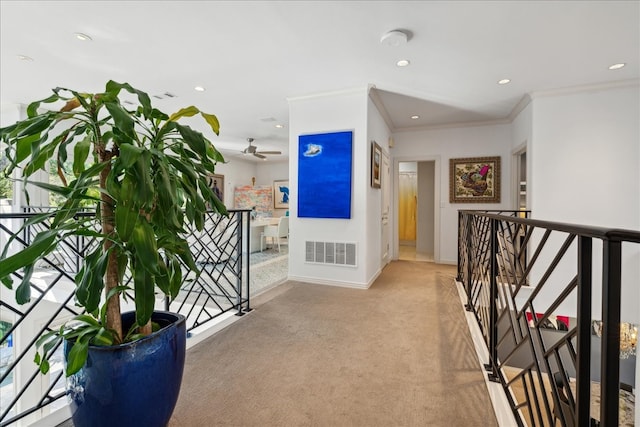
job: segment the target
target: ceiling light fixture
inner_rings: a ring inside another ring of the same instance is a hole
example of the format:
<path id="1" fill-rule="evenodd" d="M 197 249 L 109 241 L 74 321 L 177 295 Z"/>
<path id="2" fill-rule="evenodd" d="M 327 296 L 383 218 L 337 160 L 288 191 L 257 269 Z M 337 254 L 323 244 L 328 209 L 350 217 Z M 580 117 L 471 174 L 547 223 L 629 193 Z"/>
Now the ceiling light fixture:
<path id="1" fill-rule="evenodd" d="M 76 32 L 78 33 L 74 33 L 74 35 L 78 40 L 85 41 L 91 41 L 92 39 L 91 37 L 83 33 L 82 33 Z"/>
<path id="2" fill-rule="evenodd" d="M 420 116 L 418 115 L 413 115 L 410 117 L 412 120 L 416 120 L 420 118 Z"/>
<path id="3" fill-rule="evenodd" d="M 405 67 L 409 65 L 411 61 L 404 59 L 402 60 L 397 61 L 396 65 L 399 67 Z"/>
<path id="4" fill-rule="evenodd" d="M 22 60 L 23 61 L 33 61 L 33 58 L 30 57 L 25 55 L 18 55 L 18 59 Z"/>
<path id="5" fill-rule="evenodd" d="M 204 87 L 200 86 L 195 86 L 194 89 L 195 90 L 199 92 L 204 92 L 206 89 Z"/>
<path id="6" fill-rule="evenodd" d="M 285 128 L 284 127 L 284 125 L 280 124 L 276 124 L 275 127 L 279 129 Z"/>
<path id="7" fill-rule="evenodd" d="M 609 70 L 617 70 L 622 68 L 627 64 L 625 63 L 617 63 L 608 67 Z"/>
<path id="8" fill-rule="evenodd" d="M 502 79 L 497 82 L 500 85 L 504 85 L 509 83 L 512 81 L 509 79 Z"/>
<path id="9" fill-rule="evenodd" d="M 395 47 L 406 44 L 407 43 L 408 37 L 406 33 L 400 30 L 394 30 L 383 34 L 380 40 L 380 43 L 388 46 Z"/>

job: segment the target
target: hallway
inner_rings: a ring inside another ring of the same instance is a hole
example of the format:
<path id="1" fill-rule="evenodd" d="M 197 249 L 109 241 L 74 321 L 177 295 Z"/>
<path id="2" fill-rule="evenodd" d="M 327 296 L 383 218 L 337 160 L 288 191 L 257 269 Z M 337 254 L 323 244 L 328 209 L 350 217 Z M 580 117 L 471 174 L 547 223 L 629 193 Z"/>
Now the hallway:
<path id="1" fill-rule="evenodd" d="M 399 247 L 399 257 L 398 255 L 399 260 L 410 261 L 434 262 L 434 259 L 432 253 L 431 255 L 422 253 L 416 251 L 415 245 L 405 245 L 401 244 Z"/>
<path id="2" fill-rule="evenodd" d="M 369 290 L 361 290 L 292 282 L 287 282 L 264 293 L 254 300 L 254 311 L 188 351 L 182 391 L 169 427 L 208 426 L 486 426 L 497 425 L 454 282 L 455 267 L 416 262 L 398 261 L 389 264 Z"/>

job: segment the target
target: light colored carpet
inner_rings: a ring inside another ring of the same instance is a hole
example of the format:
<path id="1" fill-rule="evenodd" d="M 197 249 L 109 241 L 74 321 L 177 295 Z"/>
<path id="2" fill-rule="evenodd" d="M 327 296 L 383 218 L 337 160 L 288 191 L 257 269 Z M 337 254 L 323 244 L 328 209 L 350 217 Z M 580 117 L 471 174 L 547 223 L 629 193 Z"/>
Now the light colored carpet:
<path id="1" fill-rule="evenodd" d="M 253 312 L 188 351 L 181 394 L 169 427 L 217 426 L 493 426 L 497 424 L 462 311 L 454 281 L 455 267 L 415 262 L 398 261 L 388 265 L 369 291 L 289 282 L 272 289 L 255 299 Z"/>

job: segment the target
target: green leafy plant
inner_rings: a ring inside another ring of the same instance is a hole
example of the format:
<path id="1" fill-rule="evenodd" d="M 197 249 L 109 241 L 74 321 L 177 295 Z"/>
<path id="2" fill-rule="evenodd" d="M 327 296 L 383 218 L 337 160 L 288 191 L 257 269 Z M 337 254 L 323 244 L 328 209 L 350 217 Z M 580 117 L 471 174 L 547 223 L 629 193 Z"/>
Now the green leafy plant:
<path id="1" fill-rule="evenodd" d="M 7 145 L 6 154 L 9 164 L 5 171 L 6 177 L 19 166 L 24 182 L 62 196 L 63 202 L 54 212 L 39 214 L 26 221 L 23 228 L 42 223 L 47 227 L 35 236 L 30 245 L 17 253 L 8 255 L 8 243 L 0 260 L 0 280 L 9 288 L 14 288 L 17 302 L 23 304 L 30 300 L 30 280 L 37 261 L 53 251 L 61 241 L 74 235 L 97 238 L 100 244 L 85 256 L 81 269 L 75 277 L 76 301 L 86 312 L 56 330 L 42 336 L 36 343 L 43 353 L 35 356 L 42 372 L 48 371 L 48 355 L 61 338 L 74 342 L 68 358 L 67 376 L 77 372 L 85 362 L 89 345 L 111 345 L 133 340 L 152 333 L 151 316 L 154 309 L 156 287 L 173 299 L 178 294 L 183 278 L 183 264 L 190 271 L 198 272 L 185 237 L 185 225 L 193 225 L 201 231 L 207 209 L 227 215 L 226 208 L 207 184 L 207 176 L 215 172 L 216 163 L 225 161 L 223 157 L 202 133 L 178 122 L 181 118 L 200 115 L 217 136 L 220 124 L 215 115 L 207 114 L 192 106 L 168 115 L 153 107 L 147 94 L 127 84 L 109 81 L 103 93 L 92 94 L 61 88 L 54 89 L 51 96 L 28 106 L 26 119 L 0 130 L 0 138 Z M 134 295 L 136 322 L 130 330 L 122 331 L 120 300 L 126 293 Z M 31 176 L 49 162 L 55 163 L 62 185 L 29 180 Z M 96 205 L 95 215 L 81 215 L 90 201 Z M 22 280 L 16 287 L 12 282 L 12 274 L 22 270 Z M 55 102 L 63 106 L 55 111 L 42 108 Z M 135 98 L 138 102 L 130 107 L 124 96 Z M 124 277 L 131 277 L 130 285 L 125 285 Z"/>

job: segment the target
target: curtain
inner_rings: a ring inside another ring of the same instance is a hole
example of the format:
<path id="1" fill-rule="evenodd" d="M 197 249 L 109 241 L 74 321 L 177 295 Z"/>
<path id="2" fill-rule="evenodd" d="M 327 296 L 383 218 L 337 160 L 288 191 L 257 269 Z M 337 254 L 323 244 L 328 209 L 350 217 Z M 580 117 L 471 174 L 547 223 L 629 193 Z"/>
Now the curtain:
<path id="1" fill-rule="evenodd" d="M 401 172 L 399 175 L 399 240 L 403 240 L 416 241 L 416 217 L 417 195 L 417 174 L 414 172 Z"/>

